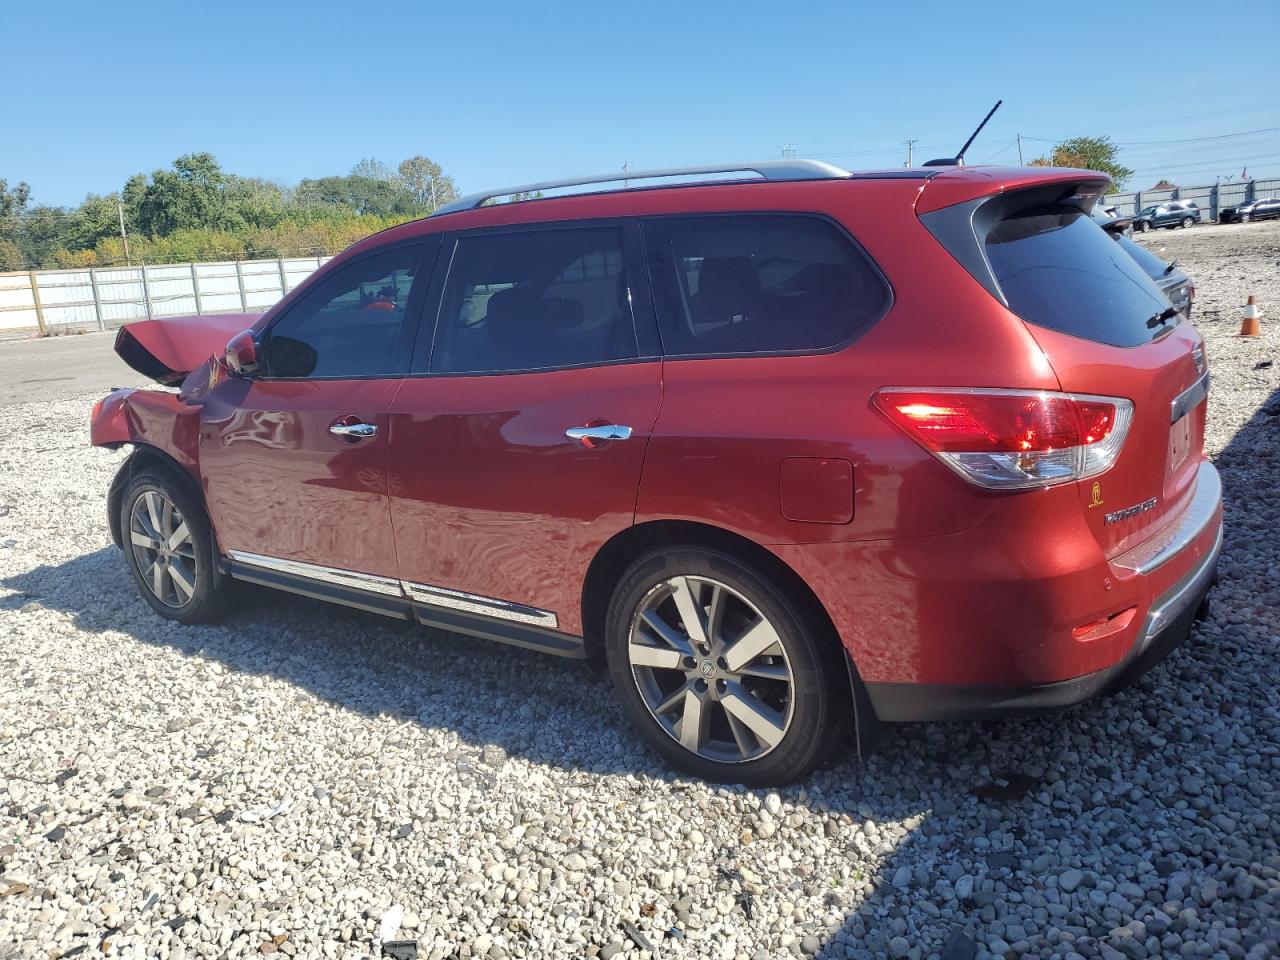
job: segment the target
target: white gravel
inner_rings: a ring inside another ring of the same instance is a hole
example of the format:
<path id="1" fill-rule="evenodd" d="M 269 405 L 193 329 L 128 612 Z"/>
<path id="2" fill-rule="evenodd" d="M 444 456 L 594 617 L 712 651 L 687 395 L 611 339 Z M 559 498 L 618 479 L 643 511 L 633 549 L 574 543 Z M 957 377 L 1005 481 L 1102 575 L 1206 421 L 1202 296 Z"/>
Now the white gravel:
<path id="1" fill-rule="evenodd" d="M 1198 312 L 1214 373 L 1209 443 L 1227 481 L 1228 527 L 1215 613 L 1186 647 L 1128 692 L 1048 719 L 901 728 L 865 768 L 850 757 L 779 795 L 671 779 L 638 745 L 613 708 L 607 686 L 575 665 L 274 594 L 217 628 L 182 628 L 155 618 L 136 595 L 102 517 L 106 488 L 122 455 L 87 447 L 88 398 L 0 408 L 0 957 L 63 957 L 379 956 L 378 934 L 417 942 L 417 957 L 964 957 L 1273 957 L 1280 954 L 1278 851 L 1280 570 L 1280 367 L 1253 369 L 1280 351 L 1280 224 L 1152 234 L 1143 242 L 1166 247 L 1200 283 Z M 1246 291 L 1271 311 L 1262 341 L 1234 339 Z"/>

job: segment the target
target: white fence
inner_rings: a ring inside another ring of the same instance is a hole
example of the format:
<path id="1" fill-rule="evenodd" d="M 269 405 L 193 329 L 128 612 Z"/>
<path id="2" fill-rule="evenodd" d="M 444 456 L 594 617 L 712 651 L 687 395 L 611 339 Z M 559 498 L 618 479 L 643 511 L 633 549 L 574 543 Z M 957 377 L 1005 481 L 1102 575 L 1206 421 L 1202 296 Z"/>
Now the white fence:
<path id="1" fill-rule="evenodd" d="M 104 330 L 135 319 L 191 314 L 264 311 L 330 258 L 307 258 L 38 271 L 0 274 L 0 334 L 27 332 L 43 334 L 86 329 Z"/>
<path id="2" fill-rule="evenodd" d="M 1216 220 L 1222 208 L 1259 199 L 1280 197 L 1280 178 L 1257 180 L 1225 182 L 1208 185 L 1175 188 L 1163 190 L 1152 190 L 1110 195 L 1104 198 L 1103 204 L 1116 207 L 1120 216 L 1132 216 L 1145 207 L 1171 200 L 1192 202 L 1198 205 L 1205 220 Z"/>

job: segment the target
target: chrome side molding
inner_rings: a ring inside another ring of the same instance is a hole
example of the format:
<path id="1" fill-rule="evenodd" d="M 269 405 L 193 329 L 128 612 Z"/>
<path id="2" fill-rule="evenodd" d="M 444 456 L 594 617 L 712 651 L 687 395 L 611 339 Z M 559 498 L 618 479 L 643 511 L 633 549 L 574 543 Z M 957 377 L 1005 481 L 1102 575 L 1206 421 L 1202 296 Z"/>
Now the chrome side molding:
<path id="1" fill-rule="evenodd" d="M 365 573 L 235 550 L 229 550 L 229 558 L 244 565 L 338 586 L 371 592 L 419 603 L 553 630 L 558 627 L 558 617 L 554 612 L 486 596 Z"/>
<path id="2" fill-rule="evenodd" d="M 457 610 L 550 629 L 558 628 L 558 618 L 554 612 L 494 598 L 418 583 L 402 582 L 407 595 L 414 602 Z"/>
<path id="3" fill-rule="evenodd" d="M 386 596 L 403 597 L 404 593 L 399 580 L 370 574 L 234 550 L 230 550 L 227 555 L 233 560 L 246 565 L 340 586 L 377 593 Z"/>

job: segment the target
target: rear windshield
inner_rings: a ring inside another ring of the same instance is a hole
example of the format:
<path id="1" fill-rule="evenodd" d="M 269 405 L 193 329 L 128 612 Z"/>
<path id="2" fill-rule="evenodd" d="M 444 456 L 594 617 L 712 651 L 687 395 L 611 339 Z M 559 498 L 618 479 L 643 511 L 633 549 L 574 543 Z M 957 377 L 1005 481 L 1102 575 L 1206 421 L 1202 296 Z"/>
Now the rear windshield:
<path id="1" fill-rule="evenodd" d="M 1030 323 L 1081 338 L 1123 347 L 1140 345 L 1168 331 L 1177 319 L 1164 317 L 1171 304 L 1134 260 L 1085 213 L 1073 208 L 1040 208 L 997 222 L 984 240 L 986 253 L 996 279 L 1012 310 Z"/>

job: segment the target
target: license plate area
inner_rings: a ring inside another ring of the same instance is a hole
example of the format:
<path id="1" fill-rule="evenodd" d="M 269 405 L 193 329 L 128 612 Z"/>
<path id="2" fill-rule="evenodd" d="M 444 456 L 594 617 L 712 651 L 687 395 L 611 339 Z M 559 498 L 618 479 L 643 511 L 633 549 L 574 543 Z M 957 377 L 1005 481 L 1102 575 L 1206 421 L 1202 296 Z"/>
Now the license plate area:
<path id="1" fill-rule="evenodd" d="M 1194 438 L 1193 417 L 1190 412 L 1182 416 L 1171 425 L 1169 445 L 1169 453 L 1170 475 L 1176 475 L 1181 467 L 1185 464 L 1191 453 Z"/>

